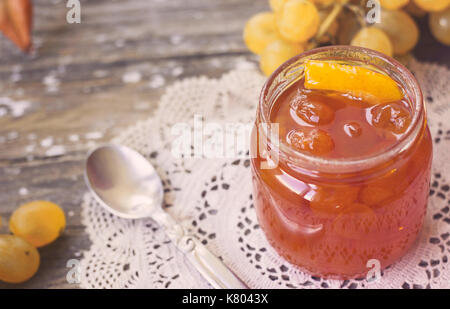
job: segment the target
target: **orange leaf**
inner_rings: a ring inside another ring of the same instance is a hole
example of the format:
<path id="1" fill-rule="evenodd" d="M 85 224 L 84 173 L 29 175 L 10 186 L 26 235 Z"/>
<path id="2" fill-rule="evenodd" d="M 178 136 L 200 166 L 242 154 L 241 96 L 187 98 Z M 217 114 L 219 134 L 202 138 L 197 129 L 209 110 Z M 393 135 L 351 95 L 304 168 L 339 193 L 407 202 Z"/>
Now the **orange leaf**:
<path id="1" fill-rule="evenodd" d="M 31 46 L 32 11 L 32 6 L 30 0 L 0 0 L 0 31 L 15 44 L 24 51 L 28 51 Z"/>

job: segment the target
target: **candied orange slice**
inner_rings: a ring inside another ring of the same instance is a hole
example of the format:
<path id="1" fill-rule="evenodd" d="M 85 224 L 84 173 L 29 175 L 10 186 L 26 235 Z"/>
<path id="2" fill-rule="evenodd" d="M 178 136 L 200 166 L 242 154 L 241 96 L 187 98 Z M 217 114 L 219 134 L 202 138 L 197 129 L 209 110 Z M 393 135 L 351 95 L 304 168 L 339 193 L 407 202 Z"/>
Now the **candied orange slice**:
<path id="1" fill-rule="evenodd" d="M 305 63 L 305 88 L 309 89 L 330 90 L 344 93 L 348 93 L 352 95 L 366 100 L 371 103 L 389 102 L 403 99 L 403 93 L 395 81 L 388 76 L 363 67 L 347 65 L 329 61 L 324 61 L 310 60 Z"/>

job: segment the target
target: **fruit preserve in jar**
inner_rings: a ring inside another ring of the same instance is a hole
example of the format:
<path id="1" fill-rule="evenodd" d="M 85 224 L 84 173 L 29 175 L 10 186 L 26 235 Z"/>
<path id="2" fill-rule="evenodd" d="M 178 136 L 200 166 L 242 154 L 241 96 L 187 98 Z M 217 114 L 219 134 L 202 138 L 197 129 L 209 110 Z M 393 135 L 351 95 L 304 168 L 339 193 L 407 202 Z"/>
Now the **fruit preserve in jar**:
<path id="1" fill-rule="evenodd" d="M 282 257 L 310 273 L 324 277 L 343 279 L 366 276 L 376 259 L 383 269 L 402 257 L 413 244 L 422 226 L 427 207 L 432 153 L 432 144 L 421 91 L 413 75 L 402 65 L 393 59 L 371 50 L 355 47 L 334 46 L 312 50 L 292 58 L 275 71 L 262 89 L 255 127 L 252 134 L 252 172 L 255 206 L 259 222 L 269 242 Z"/>

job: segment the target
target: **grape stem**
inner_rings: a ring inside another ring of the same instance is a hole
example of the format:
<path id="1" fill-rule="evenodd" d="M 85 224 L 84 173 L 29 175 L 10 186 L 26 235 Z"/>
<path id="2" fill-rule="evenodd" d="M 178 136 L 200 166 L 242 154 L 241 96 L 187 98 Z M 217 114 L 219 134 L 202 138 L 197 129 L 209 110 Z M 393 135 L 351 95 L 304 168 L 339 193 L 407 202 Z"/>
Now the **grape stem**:
<path id="1" fill-rule="evenodd" d="M 327 16 L 320 26 L 317 34 L 314 38 L 312 43 L 312 47 L 316 47 L 317 45 L 318 40 L 324 35 L 325 35 L 329 28 L 339 15 L 344 7 L 345 6 L 346 6 L 349 0 L 345 0 L 338 3 L 336 3 L 331 11 Z"/>
<path id="2" fill-rule="evenodd" d="M 361 8 L 361 7 L 354 5 L 349 4 L 345 5 L 346 10 L 347 9 L 353 13 L 354 13 L 361 27 L 364 27 L 366 24 L 364 16 L 364 12 Z"/>

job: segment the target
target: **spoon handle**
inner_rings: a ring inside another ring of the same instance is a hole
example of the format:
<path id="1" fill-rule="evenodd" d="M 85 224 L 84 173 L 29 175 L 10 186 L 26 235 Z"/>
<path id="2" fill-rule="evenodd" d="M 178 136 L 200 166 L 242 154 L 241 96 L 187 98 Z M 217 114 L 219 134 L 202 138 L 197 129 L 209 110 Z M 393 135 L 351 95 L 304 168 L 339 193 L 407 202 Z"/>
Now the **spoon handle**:
<path id="1" fill-rule="evenodd" d="M 247 289 L 248 287 L 228 268 L 225 265 L 221 260 L 214 255 L 202 244 L 196 239 L 192 237 L 187 237 L 186 241 L 195 243 L 193 250 L 186 254 L 190 261 L 197 269 L 206 280 L 216 289 Z"/>
<path id="2" fill-rule="evenodd" d="M 179 224 L 168 214 L 164 211 L 161 211 L 151 217 L 159 224 L 164 227 L 166 233 L 169 237 L 186 256 L 191 263 L 208 282 L 212 286 L 217 289 L 246 289 L 248 288 L 223 262 L 209 251 L 201 242 L 191 235 L 187 234 L 184 228 Z"/>

